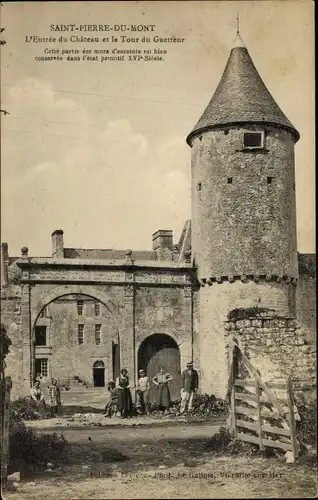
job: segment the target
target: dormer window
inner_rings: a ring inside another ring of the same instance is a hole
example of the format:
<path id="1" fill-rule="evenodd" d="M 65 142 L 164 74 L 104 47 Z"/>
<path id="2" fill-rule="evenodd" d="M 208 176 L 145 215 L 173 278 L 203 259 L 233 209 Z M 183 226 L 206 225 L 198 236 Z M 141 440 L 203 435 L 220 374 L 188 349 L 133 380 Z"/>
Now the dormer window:
<path id="1" fill-rule="evenodd" d="M 249 149 L 253 150 L 258 149 L 263 149 L 264 147 L 264 132 L 262 131 L 260 132 L 246 132 L 244 133 L 243 142 L 243 148 L 245 149 Z"/>

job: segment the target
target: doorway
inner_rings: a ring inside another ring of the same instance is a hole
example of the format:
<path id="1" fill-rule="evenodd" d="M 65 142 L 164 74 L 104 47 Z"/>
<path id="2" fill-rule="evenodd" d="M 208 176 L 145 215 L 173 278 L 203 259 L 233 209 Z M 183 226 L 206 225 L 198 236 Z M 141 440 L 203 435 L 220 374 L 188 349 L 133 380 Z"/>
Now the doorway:
<path id="1" fill-rule="evenodd" d="M 105 369 L 104 362 L 99 360 L 93 363 L 93 379 L 94 387 L 105 387 Z"/>
<path id="2" fill-rule="evenodd" d="M 172 401 L 176 400 L 180 398 L 181 380 L 180 357 L 179 347 L 173 339 L 169 335 L 163 334 L 154 334 L 145 339 L 140 346 L 138 352 L 138 370 L 143 369 L 145 370 L 149 379 L 151 387 L 150 394 L 151 401 L 155 401 L 156 387 L 152 382 L 152 378 L 160 371 L 160 366 L 164 366 L 166 370 L 173 377 L 173 381 L 169 383 L 169 387 Z"/>

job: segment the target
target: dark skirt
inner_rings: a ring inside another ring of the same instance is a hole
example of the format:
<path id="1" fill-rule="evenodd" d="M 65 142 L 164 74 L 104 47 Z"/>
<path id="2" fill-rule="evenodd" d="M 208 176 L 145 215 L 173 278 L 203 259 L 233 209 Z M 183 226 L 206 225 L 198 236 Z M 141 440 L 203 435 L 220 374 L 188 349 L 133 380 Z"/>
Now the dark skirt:
<path id="1" fill-rule="evenodd" d="M 126 388 L 122 389 L 118 389 L 118 393 L 117 406 L 118 411 L 130 411 L 132 408 L 132 400 L 130 390 Z"/>
<path id="2" fill-rule="evenodd" d="M 157 387 L 157 395 L 156 402 L 158 407 L 160 407 L 169 408 L 171 399 L 170 395 L 170 391 L 168 386 L 167 383 L 160 383 Z"/>

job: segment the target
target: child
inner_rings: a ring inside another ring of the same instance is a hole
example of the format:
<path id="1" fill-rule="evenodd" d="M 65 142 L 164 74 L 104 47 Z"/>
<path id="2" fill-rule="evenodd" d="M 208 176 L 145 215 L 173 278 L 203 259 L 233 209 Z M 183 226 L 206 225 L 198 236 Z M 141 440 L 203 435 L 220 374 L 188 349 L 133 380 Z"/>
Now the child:
<path id="1" fill-rule="evenodd" d="M 114 381 L 110 381 L 108 384 L 107 389 L 109 391 L 110 395 L 109 401 L 106 406 L 104 412 L 105 416 L 109 418 L 116 414 L 117 408 L 117 389 L 116 389 Z"/>
<path id="2" fill-rule="evenodd" d="M 60 388 L 57 383 L 56 379 L 52 378 L 52 381 L 50 386 L 49 387 L 50 410 L 51 418 L 55 415 L 57 415 L 58 411 L 61 406 Z"/>
<path id="3" fill-rule="evenodd" d="M 145 371 L 141 369 L 140 371 L 139 369 L 139 376 L 137 394 L 137 409 L 139 414 L 144 413 L 148 415 L 150 414 L 149 409 L 149 397 L 150 385 L 148 377 L 146 375 Z"/>

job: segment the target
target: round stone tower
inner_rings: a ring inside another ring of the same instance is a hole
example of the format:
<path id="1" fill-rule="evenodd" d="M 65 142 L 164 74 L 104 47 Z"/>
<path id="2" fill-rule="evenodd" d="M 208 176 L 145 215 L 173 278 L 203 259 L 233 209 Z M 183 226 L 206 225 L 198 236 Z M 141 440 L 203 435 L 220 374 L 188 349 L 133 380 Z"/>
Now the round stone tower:
<path id="1" fill-rule="evenodd" d="M 294 316 L 294 290 L 298 275 L 296 229 L 295 179 L 294 168 L 294 146 L 300 135 L 280 109 L 262 81 L 238 32 L 224 72 L 216 91 L 200 119 L 187 138 L 187 142 L 192 149 L 192 256 L 201 288 L 199 293 L 200 315 L 200 365 L 202 390 L 223 397 L 226 391 L 228 377 L 225 351 L 224 326 L 228 313 L 235 308 L 257 307 L 274 309 L 282 316 Z"/>

